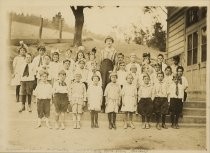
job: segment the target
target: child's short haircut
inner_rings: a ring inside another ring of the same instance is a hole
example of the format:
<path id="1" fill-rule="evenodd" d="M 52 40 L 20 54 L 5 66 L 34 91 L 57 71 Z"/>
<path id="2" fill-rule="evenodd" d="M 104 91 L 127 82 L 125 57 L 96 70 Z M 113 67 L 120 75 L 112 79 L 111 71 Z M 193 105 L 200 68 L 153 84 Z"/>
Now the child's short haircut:
<path id="1" fill-rule="evenodd" d="M 165 72 L 161 71 L 157 73 L 157 77 L 159 74 L 162 74 L 164 78 L 164 73 Z"/>
<path id="2" fill-rule="evenodd" d="M 108 72 L 110 73 L 110 77 L 109 75 L 110 79 L 112 76 L 116 76 L 116 78 L 118 78 L 117 73 L 113 71 Z"/>
<path id="3" fill-rule="evenodd" d="M 179 69 L 183 70 L 181 71 L 184 72 L 184 68 L 182 66 L 178 66 L 176 70 L 177 73 Z"/>
<path id="4" fill-rule="evenodd" d="M 46 51 L 46 49 L 44 45 L 40 45 L 37 47 L 37 51 L 41 50 Z"/>
<path id="5" fill-rule="evenodd" d="M 56 55 L 59 57 L 59 53 L 57 52 L 53 52 L 52 55 L 52 57 Z"/>
<path id="6" fill-rule="evenodd" d="M 132 64 L 134 65 L 131 65 L 130 70 L 134 68 L 137 70 L 137 69 L 136 65 Z"/>
<path id="7" fill-rule="evenodd" d="M 148 73 L 146 73 L 143 75 L 143 80 L 146 76 L 147 77 L 150 79 L 150 77 Z"/>
<path id="8" fill-rule="evenodd" d="M 85 64 L 85 61 L 83 60 L 79 60 L 78 64 L 79 63 L 80 64 L 81 63 Z"/>
<path id="9" fill-rule="evenodd" d="M 133 80 L 135 78 L 133 76 L 130 72 L 126 77 L 126 81 L 130 75 L 131 76 Z"/>
<path id="10" fill-rule="evenodd" d="M 178 62 L 179 64 L 180 60 L 180 58 L 177 54 L 177 56 L 175 56 L 174 55 L 173 60 Z"/>
<path id="11" fill-rule="evenodd" d="M 98 75 L 94 74 L 91 78 L 92 82 L 93 80 L 94 79 L 92 78 L 97 77 L 100 82 L 100 77 Z"/>
<path id="12" fill-rule="evenodd" d="M 43 56 L 45 57 L 46 56 L 49 57 L 50 61 L 51 59 L 50 55 L 46 54 L 46 55 Z"/>
<path id="13" fill-rule="evenodd" d="M 27 48 L 23 46 L 20 46 L 17 51 L 18 51 L 19 54 L 20 52 L 21 51 L 19 50 L 24 49 L 25 53 L 27 53 Z"/>
<path id="14" fill-rule="evenodd" d="M 119 64 L 119 65 L 124 64 L 126 63 L 123 61 L 122 60 Z"/>
<path id="15" fill-rule="evenodd" d="M 67 62 L 71 63 L 72 62 L 68 59 L 64 59 L 66 60 L 63 60 L 63 64 Z"/>
<path id="16" fill-rule="evenodd" d="M 26 53 L 26 55 L 28 55 L 32 57 L 32 54 L 30 53 Z"/>
<path id="17" fill-rule="evenodd" d="M 160 55 L 163 59 L 164 58 L 163 54 L 158 54 L 158 58 Z"/>
<path id="18" fill-rule="evenodd" d="M 41 75 L 39 76 L 43 76 L 45 73 L 48 77 L 49 73 L 45 70 L 40 70 L 39 74 Z"/>
<path id="19" fill-rule="evenodd" d="M 165 70 L 170 69 L 171 72 L 172 70 L 171 66 L 167 66 L 165 69 Z"/>
<path id="20" fill-rule="evenodd" d="M 72 49 L 66 49 L 66 52 L 69 51 L 72 53 L 73 52 Z"/>
<path id="21" fill-rule="evenodd" d="M 118 53 L 118 57 L 120 55 L 124 57 L 124 54 L 122 53 Z"/>
<path id="22" fill-rule="evenodd" d="M 154 67 L 159 67 L 160 69 L 160 66 L 157 62 L 156 64 L 155 62 Z"/>
<path id="23" fill-rule="evenodd" d="M 58 74 L 58 75 L 63 74 L 61 75 L 66 75 L 66 72 L 64 70 L 60 70 Z"/>
<path id="24" fill-rule="evenodd" d="M 174 76 L 173 74 L 173 79 L 172 80 L 176 79 L 179 80 L 181 78 L 177 75 L 179 74 L 175 74 Z"/>

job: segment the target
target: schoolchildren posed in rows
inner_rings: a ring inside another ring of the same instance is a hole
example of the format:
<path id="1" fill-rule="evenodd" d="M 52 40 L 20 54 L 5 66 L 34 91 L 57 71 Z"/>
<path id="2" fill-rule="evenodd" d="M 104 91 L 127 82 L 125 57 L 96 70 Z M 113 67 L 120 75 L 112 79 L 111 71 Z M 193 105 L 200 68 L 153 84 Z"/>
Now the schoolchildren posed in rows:
<path id="1" fill-rule="evenodd" d="M 136 127 L 133 121 L 134 114 L 140 117 L 141 125 L 142 129 L 147 129 L 151 128 L 151 120 L 154 116 L 155 123 L 155 127 L 159 130 L 168 128 L 166 121 L 166 116 L 170 115 L 172 129 L 173 128 L 179 129 L 179 119 L 182 113 L 183 102 L 186 101 L 188 84 L 187 79 L 183 76 L 184 68 L 179 63 L 179 57 L 175 57 L 171 66 L 164 63 L 164 54 L 159 54 L 156 59 L 152 61 L 150 53 L 143 53 L 141 59 L 138 58 L 136 53 L 130 53 L 128 57 L 129 61 L 125 61 L 125 55 L 121 52 L 117 52 L 113 45 L 115 40 L 111 37 L 105 38 L 105 48 L 99 52 L 99 62 L 96 57 L 97 48 L 93 47 L 89 52 L 84 46 L 80 46 L 76 50 L 70 49 L 63 51 L 54 48 L 50 53 L 43 44 L 37 47 L 38 54 L 33 60 L 33 56 L 30 52 L 27 47 L 22 41 L 18 50 L 19 54 L 14 58 L 13 65 L 13 83 L 16 87 L 16 100 L 22 102 L 19 112 L 25 111 L 26 107 L 26 100 L 28 103 L 28 111 L 31 112 L 33 108 L 31 107 L 32 95 L 35 95 L 37 106 L 37 111 L 38 119 L 36 128 L 41 127 L 41 122 L 44 117 L 48 128 L 52 127 L 49 120 L 51 108 L 54 107 L 55 114 L 54 119 L 54 125 L 55 129 L 65 129 L 65 117 L 67 112 L 72 112 L 73 129 L 81 129 L 81 116 L 84 115 L 85 108 L 89 109 L 91 118 L 90 124 L 91 128 L 99 128 L 99 112 L 107 113 L 109 129 L 117 129 L 116 119 L 118 113 L 123 113 L 124 129 L 130 127 L 133 129 Z M 75 59 L 72 55 L 76 52 Z"/>

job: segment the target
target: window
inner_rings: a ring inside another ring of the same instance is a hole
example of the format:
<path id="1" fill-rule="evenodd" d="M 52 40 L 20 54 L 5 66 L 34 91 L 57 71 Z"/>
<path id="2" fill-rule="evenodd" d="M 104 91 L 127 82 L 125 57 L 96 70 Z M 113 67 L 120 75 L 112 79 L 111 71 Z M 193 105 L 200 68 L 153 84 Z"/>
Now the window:
<path id="1" fill-rule="evenodd" d="M 186 23 L 187 27 L 192 25 L 197 22 L 198 22 L 199 18 L 199 7 L 191 7 L 187 12 Z"/>
<path id="2" fill-rule="evenodd" d="M 205 62 L 206 61 L 207 53 L 207 38 L 206 27 L 203 27 L 201 30 L 201 62 Z"/>
<path id="3" fill-rule="evenodd" d="M 187 45 L 187 63 L 188 67 L 190 65 L 197 64 L 198 60 L 197 62 L 198 52 L 198 32 L 195 32 L 193 33 L 189 35 L 188 34 L 187 40 L 188 44 Z"/>
<path id="4" fill-rule="evenodd" d="M 201 18 L 201 19 L 206 17 L 207 13 L 207 7 L 201 7 L 200 12 L 201 10 L 201 16 L 200 14 Z"/>

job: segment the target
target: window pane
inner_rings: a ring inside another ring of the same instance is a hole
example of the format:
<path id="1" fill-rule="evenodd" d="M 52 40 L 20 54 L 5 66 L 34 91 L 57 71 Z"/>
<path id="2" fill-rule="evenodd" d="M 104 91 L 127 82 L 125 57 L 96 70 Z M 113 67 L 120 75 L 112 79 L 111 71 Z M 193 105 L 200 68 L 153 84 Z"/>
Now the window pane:
<path id="1" fill-rule="evenodd" d="M 205 18 L 207 13 L 207 7 L 202 7 L 201 10 L 201 18 Z"/>
<path id="2" fill-rule="evenodd" d="M 192 48 L 192 35 L 188 35 L 188 43 L 187 50 L 193 49 Z"/>
<path id="3" fill-rule="evenodd" d="M 201 61 L 204 62 L 206 61 L 207 51 L 206 47 L 207 47 L 206 43 L 205 45 L 202 45 L 201 50 L 202 48 L 201 55 Z"/>
<path id="4" fill-rule="evenodd" d="M 192 50 L 189 50 L 187 53 L 187 65 L 192 65 Z"/>
<path id="5" fill-rule="evenodd" d="M 207 42 L 207 38 L 206 27 L 203 27 L 201 30 L 202 40 L 202 44 L 205 44 Z"/>
<path id="6" fill-rule="evenodd" d="M 198 46 L 198 34 L 199 33 L 195 32 L 193 34 L 193 48 L 197 48 Z"/>
<path id="7" fill-rule="evenodd" d="M 193 64 L 196 64 L 197 62 L 197 48 L 193 49 Z"/>

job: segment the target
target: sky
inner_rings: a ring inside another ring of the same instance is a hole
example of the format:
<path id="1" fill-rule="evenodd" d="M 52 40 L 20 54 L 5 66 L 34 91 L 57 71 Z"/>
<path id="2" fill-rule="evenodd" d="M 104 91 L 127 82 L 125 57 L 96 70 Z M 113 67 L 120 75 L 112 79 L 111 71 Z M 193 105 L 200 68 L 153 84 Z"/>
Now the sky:
<path id="1" fill-rule="evenodd" d="M 145 30 L 146 28 L 151 29 L 154 23 L 153 16 L 154 14 L 158 16 L 159 20 L 163 25 L 163 29 L 166 30 L 166 19 L 167 15 L 159 8 L 152 14 L 143 14 L 143 6 L 121 6 L 117 8 L 113 6 L 108 5 L 101 9 L 96 6 L 90 9 L 86 8 L 84 9 L 85 19 L 84 28 L 88 30 L 97 34 L 108 35 L 114 32 L 118 37 L 122 37 L 122 32 L 129 32 L 132 24 L 138 25 Z M 17 13 L 32 14 L 46 18 L 52 19 L 52 18 L 56 13 L 60 12 L 68 25 L 74 26 L 74 17 L 72 12 L 70 8 L 70 3 L 66 3 L 62 2 L 60 3 L 56 3 L 56 0 L 50 1 L 54 3 L 48 3 L 44 1 L 40 2 L 33 1 L 33 5 L 25 0 L 22 4 L 16 3 L 9 3 L 7 7 L 8 12 L 12 11 Z M 112 30 L 114 26 L 118 26 L 121 30 L 121 31 Z M 165 6 L 160 7 L 166 11 Z"/>

